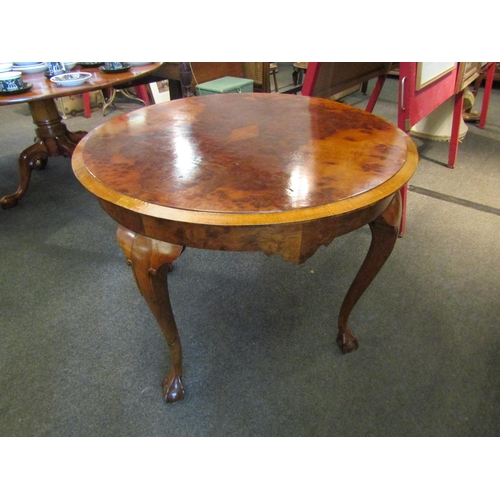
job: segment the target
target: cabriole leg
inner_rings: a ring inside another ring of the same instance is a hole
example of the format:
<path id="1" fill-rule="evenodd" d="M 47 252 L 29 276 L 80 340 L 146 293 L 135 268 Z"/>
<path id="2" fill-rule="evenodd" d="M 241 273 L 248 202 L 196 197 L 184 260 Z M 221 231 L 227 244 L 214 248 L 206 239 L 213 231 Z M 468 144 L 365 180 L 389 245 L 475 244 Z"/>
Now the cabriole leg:
<path id="1" fill-rule="evenodd" d="M 172 403 L 183 399 L 185 394 L 182 382 L 182 351 L 179 337 L 169 298 L 167 276 L 171 268 L 172 263 L 180 256 L 184 248 L 181 246 L 149 238 L 131 231 L 119 225 L 117 232 L 117 240 L 125 254 L 128 263 L 132 268 L 136 282 L 140 291 L 157 321 L 169 346 L 172 362 L 172 368 L 170 373 L 164 380 L 162 384 L 163 395 L 165 402 Z"/>
<path id="2" fill-rule="evenodd" d="M 344 353 L 357 349 L 358 341 L 348 326 L 348 319 L 352 310 L 362 295 L 376 276 L 391 253 L 398 238 L 402 207 L 401 196 L 398 191 L 388 206 L 382 214 L 369 224 L 372 235 L 372 240 L 367 255 L 347 293 L 340 310 L 338 325 L 339 329 L 337 337 L 337 343 Z"/>

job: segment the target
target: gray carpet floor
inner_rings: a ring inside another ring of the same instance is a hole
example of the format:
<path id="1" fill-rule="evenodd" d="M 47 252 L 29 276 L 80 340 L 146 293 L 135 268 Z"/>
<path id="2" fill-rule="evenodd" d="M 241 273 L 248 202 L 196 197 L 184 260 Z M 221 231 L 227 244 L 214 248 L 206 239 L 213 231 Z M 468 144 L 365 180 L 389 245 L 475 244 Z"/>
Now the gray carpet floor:
<path id="1" fill-rule="evenodd" d="M 28 192 L 17 207 L 0 211 L 0 436 L 497 436 L 500 431 L 500 293 L 500 89 L 494 88 L 485 130 L 471 123 L 459 150 L 456 169 L 445 168 L 449 143 L 415 139 L 421 157 L 418 169 L 410 183 L 406 234 L 351 315 L 351 326 L 360 340 L 360 349 L 344 356 L 335 344 L 336 324 L 340 304 L 369 247 L 370 233 L 367 227 L 340 238 L 318 252 L 302 266 L 293 266 L 276 257 L 188 249 L 179 260 L 168 284 L 184 350 L 184 380 L 187 392 L 185 401 L 168 406 L 162 401 L 160 384 L 170 367 L 169 353 L 162 335 L 140 294 L 115 238 L 115 225 L 73 175 L 69 159 L 52 157 L 43 171 L 34 171 Z M 20 152 L 33 141 L 34 129 L 27 105 L 0 106 L 0 196 L 14 192 L 18 184 L 17 160 Z M 79 116 L 65 120 L 69 130 L 87 130 L 138 105 L 122 101 L 105 117 L 96 109 L 89 120 Z M 389 78 L 373 112 L 396 123 L 397 81 Z M 368 97 L 358 92 L 344 99 L 347 104 L 364 108 Z M 481 89 L 473 109 L 480 110 Z"/>

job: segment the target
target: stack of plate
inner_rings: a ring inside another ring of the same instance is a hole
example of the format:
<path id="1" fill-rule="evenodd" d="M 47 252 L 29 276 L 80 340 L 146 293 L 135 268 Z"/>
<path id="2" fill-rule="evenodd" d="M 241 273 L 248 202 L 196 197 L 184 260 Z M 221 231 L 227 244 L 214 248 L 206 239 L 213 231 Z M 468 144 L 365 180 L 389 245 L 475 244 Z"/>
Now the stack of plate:
<path id="1" fill-rule="evenodd" d="M 12 70 L 16 71 L 20 71 L 25 74 L 45 72 L 47 68 L 45 62 L 14 62 Z"/>
<path id="2" fill-rule="evenodd" d="M 3 63 L 4 62 L 0 63 L 0 72 L 4 72 L 11 71 L 13 66 L 13 62 Z"/>

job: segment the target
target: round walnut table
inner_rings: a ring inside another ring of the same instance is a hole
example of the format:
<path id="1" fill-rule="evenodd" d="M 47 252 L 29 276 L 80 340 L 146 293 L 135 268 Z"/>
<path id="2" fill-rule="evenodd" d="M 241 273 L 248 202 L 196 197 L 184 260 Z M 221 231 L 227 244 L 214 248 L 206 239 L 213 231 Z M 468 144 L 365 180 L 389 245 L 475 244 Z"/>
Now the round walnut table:
<path id="1" fill-rule="evenodd" d="M 117 238 L 133 271 L 138 286 L 167 340 L 172 358 L 171 372 L 162 383 L 165 402 L 173 402 L 184 398 L 181 345 L 168 294 L 167 277 L 173 263 L 187 246 L 210 250 L 261 251 L 268 255 L 278 254 L 287 261 L 298 264 L 305 262 L 322 245 L 328 245 L 337 237 L 370 224 L 372 240 L 368 253 L 343 302 L 339 313 L 337 342 L 344 352 L 353 351 L 359 344 L 348 326 L 348 318 L 353 308 L 389 256 L 397 240 L 401 214 L 400 188 L 410 179 L 418 163 L 416 148 L 407 135 L 383 119 L 355 108 L 324 99 L 290 95 L 243 93 L 193 97 L 150 106 L 118 117 L 96 128 L 80 141 L 73 154 L 72 165 L 77 178 L 99 201 L 103 209 L 118 223 Z"/>

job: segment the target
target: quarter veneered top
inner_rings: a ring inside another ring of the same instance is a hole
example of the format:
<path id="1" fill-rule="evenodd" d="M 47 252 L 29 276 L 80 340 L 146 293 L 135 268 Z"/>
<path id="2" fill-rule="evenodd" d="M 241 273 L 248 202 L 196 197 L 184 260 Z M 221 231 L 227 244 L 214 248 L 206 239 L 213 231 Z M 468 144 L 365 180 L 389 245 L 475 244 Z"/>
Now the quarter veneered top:
<path id="1" fill-rule="evenodd" d="M 408 158 L 408 140 L 405 134 L 383 119 L 355 108 L 324 99 L 290 95 L 248 93 L 212 95 L 177 100 L 140 109 L 107 122 L 88 134 L 78 146 L 73 158 L 75 172 L 82 182 L 83 170 L 101 184 L 105 191 L 142 202 L 175 209 L 223 214 L 260 214 L 292 211 L 328 205 L 358 196 L 384 184 L 400 171 Z M 414 169 L 414 164 L 412 169 L 393 191 L 407 181 Z M 87 180 L 84 184 L 93 191 Z"/>

